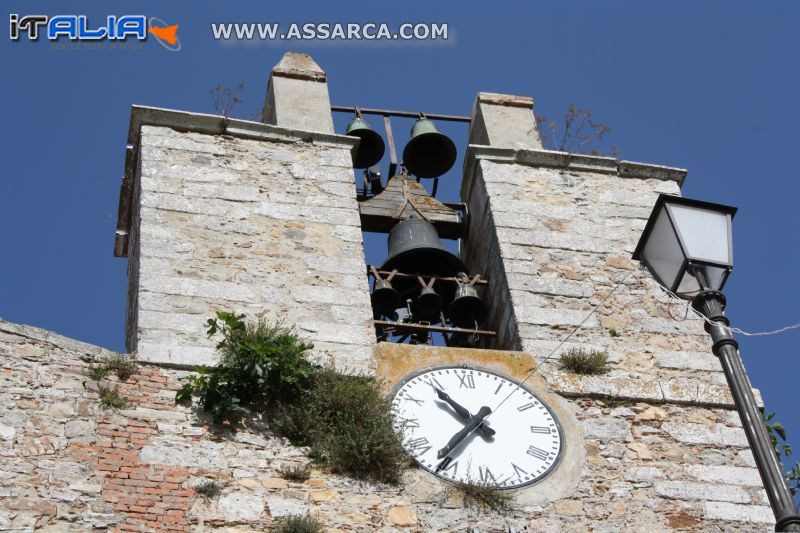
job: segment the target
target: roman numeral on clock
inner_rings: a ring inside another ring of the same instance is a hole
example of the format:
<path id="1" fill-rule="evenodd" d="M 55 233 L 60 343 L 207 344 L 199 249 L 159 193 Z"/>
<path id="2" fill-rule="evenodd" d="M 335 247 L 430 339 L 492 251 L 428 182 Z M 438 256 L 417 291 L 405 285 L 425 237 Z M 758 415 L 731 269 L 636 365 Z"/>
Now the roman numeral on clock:
<path id="1" fill-rule="evenodd" d="M 545 451 L 538 448 L 534 446 L 530 446 L 527 451 L 527 454 L 537 458 L 543 461 L 547 459 L 549 454 Z"/>
<path id="2" fill-rule="evenodd" d="M 427 384 L 438 389 L 443 391 L 445 389 L 443 385 L 434 377 L 429 378 L 431 379 L 425 381 Z"/>
<path id="3" fill-rule="evenodd" d="M 411 401 L 417 404 L 418 405 L 422 405 L 424 401 L 420 400 L 419 400 L 409 395 L 406 395 L 405 400 Z"/>
<path id="4" fill-rule="evenodd" d="M 420 427 L 418 418 L 406 418 L 397 416 L 397 420 L 400 426 L 405 429 L 416 428 Z"/>
<path id="5" fill-rule="evenodd" d="M 432 447 L 429 443 L 428 439 L 424 437 L 413 439 L 408 441 L 408 446 L 412 451 L 417 452 L 421 455 L 426 453 Z"/>
<path id="6" fill-rule="evenodd" d="M 513 463 L 511 463 L 516 475 L 521 478 L 524 475 L 528 475 L 529 473 L 512 462 Z"/>
<path id="7" fill-rule="evenodd" d="M 464 387 L 472 389 L 476 388 L 475 387 L 474 378 L 472 374 L 465 374 L 463 375 L 458 375 L 460 383 L 459 388 L 464 388 Z"/>
<path id="8" fill-rule="evenodd" d="M 479 466 L 479 478 L 482 483 L 496 483 L 496 479 L 494 475 L 489 468 L 485 467 Z"/>

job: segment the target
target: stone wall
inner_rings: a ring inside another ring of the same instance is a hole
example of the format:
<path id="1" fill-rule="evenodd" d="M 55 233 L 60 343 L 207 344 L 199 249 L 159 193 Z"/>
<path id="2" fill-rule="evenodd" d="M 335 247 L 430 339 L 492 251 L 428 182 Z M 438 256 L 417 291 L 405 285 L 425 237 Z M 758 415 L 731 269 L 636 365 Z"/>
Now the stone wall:
<path id="1" fill-rule="evenodd" d="M 0 321 L 0 529 L 20 531 L 109 529 L 121 531 L 179 530 L 267 530 L 277 517 L 308 512 L 323 519 L 328 531 L 454 531 L 473 527 L 481 531 L 580 531 L 661 530 L 666 529 L 744 531 L 769 528 L 773 519 L 736 414 L 732 409 L 585 398 L 567 399 L 584 435 L 586 456 L 575 493 L 545 506 L 520 506 L 505 515 L 469 508 L 442 483 L 416 483 L 420 471 L 410 469 L 402 488 L 363 483 L 315 470 L 308 482 L 288 482 L 279 475 L 280 467 L 307 463 L 304 452 L 271 435 L 256 419 L 236 431 L 211 425 L 206 417 L 192 408 L 174 405 L 174 393 L 186 372 L 142 364 L 138 373 L 122 384 L 112 377 L 105 383 L 92 382 L 85 375 L 91 361 L 110 355 L 108 351 L 35 328 Z M 99 405 L 98 387 L 115 388 L 132 403 L 126 409 L 110 410 Z M 210 478 L 223 484 L 222 494 L 207 501 L 193 489 Z"/>
<path id="2" fill-rule="evenodd" d="M 374 338 L 361 232 L 351 161 L 352 138 L 308 134 L 304 136 L 269 126 L 243 122 L 252 130 L 236 134 L 236 120 L 226 124 L 219 134 L 203 131 L 202 120 L 223 119 L 162 110 L 150 110 L 149 122 L 168 123 L 174 127 L 151 125 L 135 117 L 138 174 L 134 177 L 131 232 L 129 238 L 129 279 L 128 348 L 143 360 L 175 365 L 206 364 L 214 360 L 213 342 L 204 338 L 205 321 L 220 309 L 295 323 L 302 335 L 314 342 L 317 356 L 358 372 L 368 370 Z"/>

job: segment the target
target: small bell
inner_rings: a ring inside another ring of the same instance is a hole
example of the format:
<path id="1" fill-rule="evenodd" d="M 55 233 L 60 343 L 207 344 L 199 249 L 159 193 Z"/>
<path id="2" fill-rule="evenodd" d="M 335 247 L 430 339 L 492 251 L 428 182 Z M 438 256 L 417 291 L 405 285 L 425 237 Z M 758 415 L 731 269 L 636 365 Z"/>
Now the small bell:
<path id="1" fill-rule="evenodd" d="M 353 168 L 368 168 L 378 163 L 383 156 L 385 149 L 385 145 L 381 136 L 370 127 L 369 122 L 358 116 L 351 121 L 346 130 L 346 135 L 357 137 L 361 139 L 356 152 L 353 158 Z"/>
<path id="2" fill-rule="evenodd" d="M 435 178 L 445 173 L 452 167 L 456 160 L 456 147 L 452 140 L 445 135 L 439 132 L 433 120 L 422 118 L 412 128 L 411 139 L 405 147 L 403 153 L 403 162 L 408 171 L 420 178 Z"/>
<path id="3" fill-rule="evenodd" d="M 391 315 L 401 304 L 401 298 L 399 292 L 392 287 L 391 281 L 379 279 L 375 281 L 374 287 L 371 296 L 372 306 L 374 310 L 383 315 Z"/>
<path id="4" fill-rule="evenodd" d="M 443 302 L 441 296 L 430 286 L 428 287 L 424 287 L 416 301 L 415 308 L 414 307 L 415 314 L 419 319 L 433 321 L 438 321 L 439 315 L 443 307 Z"/>
<path id="5" fill-rule="evenodd" d="M 474 286 L 467 284 L 459 285 L 456 290 L 455 297 L 450 305 L 448 314 L 453 325 L 457 327 L 466 328 L 474 328 L 479 324 L 486 320 L 488 313 L 488 306 L 480 299 Z"/>

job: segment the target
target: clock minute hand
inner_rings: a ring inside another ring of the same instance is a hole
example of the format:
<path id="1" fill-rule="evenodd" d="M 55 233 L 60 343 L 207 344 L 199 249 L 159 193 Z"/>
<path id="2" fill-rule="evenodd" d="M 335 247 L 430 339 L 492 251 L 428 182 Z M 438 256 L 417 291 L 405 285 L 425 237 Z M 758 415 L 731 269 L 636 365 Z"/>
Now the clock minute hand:
<path id="1" fill-rule="evenodd" d="M 470 420 L 472 416 L 468 410 L 456 402 L 446 393 L 442 390 L 434 387 L 435 392 L 439 398 L 447 403 L 452 407 L 456 414 L 466 420 Z M 478 431 L 483 435 L 487 437 L 491 437 L 496 433 L 495 430 L 486 426 L 482 425 L 478 427 Z"/>
<path id="2" fill-rule="evenodd" d="M 453 436 L 444 448 L 440 449 L 437 454 L 437 458 L 441 459 L 447 456 L 469 435 L 482 424 L 484 419 L 491 414 L 491 409 L 486 406 L 482 406 L 476 415 L 472 417 L 467 425 L 460 431 Z"/>

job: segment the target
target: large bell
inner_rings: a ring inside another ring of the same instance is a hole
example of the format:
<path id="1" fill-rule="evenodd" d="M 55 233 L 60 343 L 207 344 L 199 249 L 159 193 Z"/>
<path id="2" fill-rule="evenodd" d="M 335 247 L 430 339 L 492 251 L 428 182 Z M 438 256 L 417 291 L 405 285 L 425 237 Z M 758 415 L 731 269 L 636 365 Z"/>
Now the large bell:
<path id="1" fill-rule="evenodd" d="M 471 285 L 459 285 L 456 291 L 455 296 L 450 306 L 448 314 L 453 325 L 457 327 L 468 328 L 474 328 L 488 317 L 488 307 L 479 297 L 475 288 Z"/>
<path id="2" fill-rule="evenodd" d="M 456 148 L 453 142 L 446 136 L 439 132 L 434 122 L 428 119 L 421 119 L 412 127 L 411 139 L 405 147 L 403 153 L 403 162 L 408 171 L 420 178 L 432 178 L 440 176 L 448 171 L 456 161 Z"/>
<path id="3" fill-rule="evenodd" d="M 444 248 L 433 224 L 421 218 L 408 218 L 398 223 L 391 229 L 388 241 L 388 258 L 380 269 L 386 271 L 396 269 L 401 272 L 437 275 L 449 275 L 468 270 L 459 258 Z"/>
<path id="4" fill-rule="evenodd" d="M 379 279 L 375 281 L 375 285 L 371 294 L 371 302 L 374 310 L 383 315 L 391 315 L 401 304 L 401 298 L 399 292 L 393 288 L 391 281 Z"/>
<path id="5" fill-rule="evenodd" d="M 356 153 L 353 158 L 353 164 L 354 168 L 368 168 L 378 163 L 383 156 L 385 149 L 385 145 L 381 136 L 373 130 L 367 121 L 360 117 L 355 117 L 348 126 L 346 130 L 346 135 L 361 138 Z"/>

